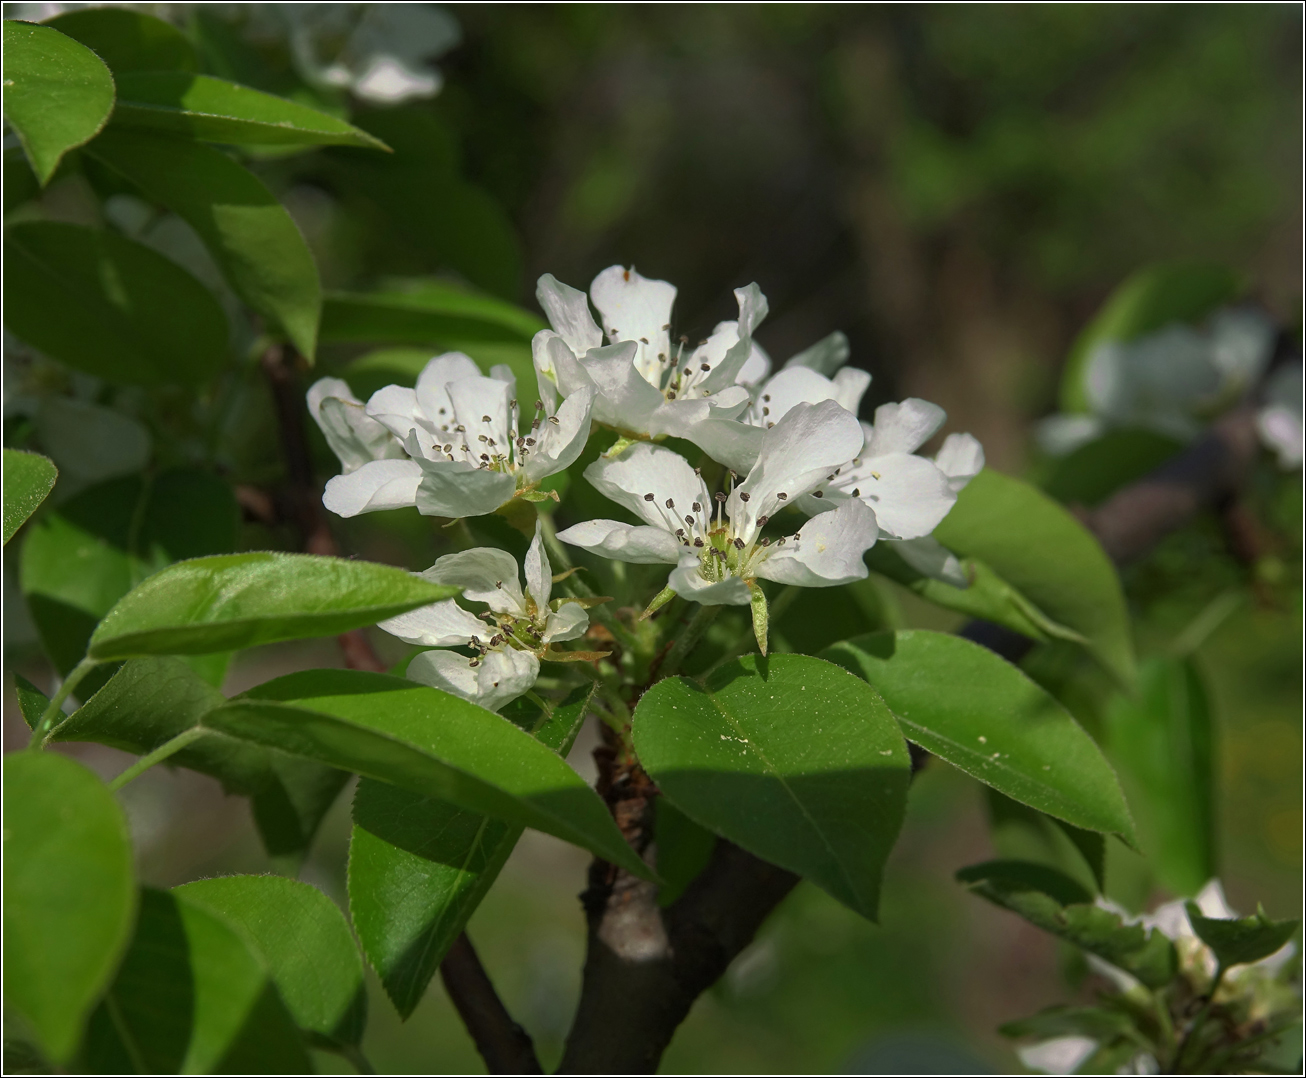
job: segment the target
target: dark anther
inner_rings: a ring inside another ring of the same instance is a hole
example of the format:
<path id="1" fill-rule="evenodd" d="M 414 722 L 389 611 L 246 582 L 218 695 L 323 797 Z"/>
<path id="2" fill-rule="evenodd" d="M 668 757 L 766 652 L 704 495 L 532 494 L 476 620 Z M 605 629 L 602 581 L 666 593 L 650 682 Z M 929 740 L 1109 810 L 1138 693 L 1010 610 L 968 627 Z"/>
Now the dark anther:
<path id="1" fill-rule="evenodd" d="M 482 415 L 482 421 L 488 423 L 492 421 L 491 417 L 488 415 Z"/>
<path id="2" fill-rule="evenodd" d="M 750 499 L 750 495 L 745 492 L 740 492 L 739 496 L 742 502 L 748 502 Z"/>
<path id="3" fill-rule="evenodd" d="M 708 372 L 711 368 L 709 363 L 702 363 L 700 366 L 700 370 L 704 372 Z"/>
<path id="4" fill-rule="evenodd" d="M 788 495 L 784 492 L 780 492 L 777 494 L 777 498 L 782 501 L 787 500 Z"/>
<path id="5" fill-rule="evenodd" d="M 716 501 L 719 503 L 725 502 L 727 496 L 722 492 L 717 492 L 714 496 Z"/>
<path id="6" fill-rule="evenodd" d="M 668 498 L 665 503 L 666 508 L 670 509 L 674 509 L 674 503 L 673 499 Z"/>
<path id="7" fill-rule="evenodd" d="M 693 517 L 688 515 L 684 517 L 684 519 L 686 524 L 692 526 L 694 525 L 695 521 Z"/>
<path id="8" fill-rule="evenodd" d="M 692 504 L 692 508 L 695 513 L 700 512 L 702 508 L 699 502 L 696 501 Z"/>
<path id="9" fill-rule="evenodd" d="M 744 541 L 740 538 L 735 538 L 733 542 L 736 548 L 740 550 L 744 549 L 745 545 Z"/>
<path id="10" fill-rule="evenodd" d="M 758 518 L 757 522 L 758 526 L 763 527 L 769 522 L 769 516 L 763 515 Z"/>
<path id="11" fill-rule="evenodd" d="M 819 490 L 813 491 L 813 497 L 819 498 L 823 498 L 823 492 Z"/>
<path id="12" fill-rule="evenodd" d="M 854 488 L 851 493 L 854 498 L 860 497 L 860 488 Z"/>
<path id="13" fill-rule="evenodd" d="M 647 502 L 651 502 L 655 500 L 655 496 L 652 492 L 644 494 L 644 500 Z"/>

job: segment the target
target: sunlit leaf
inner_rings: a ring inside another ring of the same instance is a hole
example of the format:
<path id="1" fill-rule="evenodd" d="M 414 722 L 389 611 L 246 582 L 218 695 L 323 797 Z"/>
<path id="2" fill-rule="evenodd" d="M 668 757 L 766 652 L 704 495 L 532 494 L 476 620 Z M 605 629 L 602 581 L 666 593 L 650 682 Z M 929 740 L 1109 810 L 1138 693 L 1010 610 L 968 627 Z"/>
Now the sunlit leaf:
<path id="1" fill-rule="evenodd" d="M 7 544 L 16 532 L 48 495 L 58 475 L 57 469 L 49 459 L 38 454 L 5 448 L 3 452 L 3 544 Z"/>

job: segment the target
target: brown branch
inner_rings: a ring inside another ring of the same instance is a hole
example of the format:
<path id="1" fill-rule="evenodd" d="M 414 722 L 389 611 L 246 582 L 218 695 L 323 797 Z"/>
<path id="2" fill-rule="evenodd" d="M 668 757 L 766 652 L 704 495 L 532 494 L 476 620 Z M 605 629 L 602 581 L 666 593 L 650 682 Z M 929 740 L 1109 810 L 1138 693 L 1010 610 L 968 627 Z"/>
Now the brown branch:
<path id="1" fill-rule="evenodd" d="M 467 935 L 463 931 L 448 951 L 440 967 L 441 980 L 491 1074 L 543 1074 L 530 1037 L 511 1017 L 500 1000 Z"/>

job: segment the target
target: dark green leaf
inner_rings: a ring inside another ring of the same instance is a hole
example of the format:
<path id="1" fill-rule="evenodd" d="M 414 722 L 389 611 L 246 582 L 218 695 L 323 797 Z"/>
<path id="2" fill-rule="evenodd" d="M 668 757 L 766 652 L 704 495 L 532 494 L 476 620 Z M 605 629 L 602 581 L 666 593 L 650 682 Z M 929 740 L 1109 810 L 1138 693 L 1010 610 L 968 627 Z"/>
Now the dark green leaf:
<path id="1" fill-rule="evenodd" d="M 664 881 L 658 892 L 658 904 L 663 907 L 669 906 L 677 900 L 708 864 L 717 841 L 713 833 L 693 821 L 666 798 L 659 798 L 656 803 L 655 832 L 658 870 Z"/>
<path id="2" fill-rule="evenodd" d="M 1131 684 L 1135 673 L 1131 634 L 1123 593 L 1117 573 L 1094 537 L 1065 509 L 1023 481 L 986 469 L 963 489 L 955 506 L 933 534 L 946 547 L 963 557 L 972 557 L 985 563 L 1050 619 L 1087 639 L 1090 652 L 1123 684 Z"/>
<path id="3" fill-rule="evenodd" d="M 324 893 L 306 883 L 277 876 L 230 876 L 200 880 L 174 889 L 174 893 L 192 905 L 200 907 L 230 923 L 263 960 L 287 1009 L 301 1029 L 317 1035 L 324 1043 L 358 1046 L 366 1021 L 366 998 L 362 964 L 348 925 L 341 911 Z"/>
<path id="4" fill-rule="evenodd" d="M 995 861 L 964 868 L 956 874 L 959 881 L 968 884 L 972 892 L 1027 919 L 1035 925 L 1129 972 L 1145 985 L 1154 988 L 1167 984 L 1177 972 L 1177 958 L 1173 944 L 1161 931 L 1123 923 L 1117 914 L 1092 904 L 1089 893 L 1068 876 L 1048 866 L 1016 861 Z"/>
<path id="5" fill-rule="evenodd" d="M 204 242 L 235 292 L 258 313 L 272 320 L 306 358 L 313 359 L 322 295 L 315 262 L 295 222 L 259 179 L 217 149 L 197 143 L 141 131 L 116 129 L 104 132 L 85 152 L 139 189 L 147 200 L 163 205 L 188 222 Z"/>
<path id="6" fill-rule="evenodd" d="M 769 861 L 804 875 L 865 917 L 876 918 L 881 872 L 902 822 L 911 767 L 904 740 L 882 699 L 862 681 L 820 659 L 797 655 L 777 655 L 765 660 L 750 656 L 722 667 L 701 684 L 682 677 L 660 681 L 639 700 L 632 733 L 640 760 L 666 797 L 697 823 Z"/>
<path id="7" fill-rule="evenodd" d="M 183 72 L 154 70 L 121 75 L 118 80 L 118 102 L 111 120 L 114 126 L 147 128 L 198 140 L 232 144 L 301 146 L 339 144 L 386 150 L 385 144 L 363 131 L 338 118 L 297 103 L 221 79 Z"/>
<path id="8" fill-rule="evenodd" d="M 364 777 L 358 784 L 353 806 L 354 826 L 350 847 L 348 879 L 351 918 L 367 956 L 401 1017 L 409 1018 L 448 949 L 491 886 L 523 830 L 521 826 L 461 810 L 450 803 Z M 522 698 L 503 710 L 507 717 L 564 757 L 581 726 L 593 688 L 585 686 L 544 714 Z"/>
<path id="9" fill-rule="evenodd" d="M 54 29 L 5 18 L 3 34 L 4 56 L 4 116 L 17 134 L 42 186 L 50 179 L 64 154 L 94 137 L 104 125 L 114 106 L 114 80 L 108 68 L 91 50 Z"/>
<path id="10" fill-rule="evenodd" d="M 347 773 L 212 732 L 168 758 L 169 765 L 183 766 L 217 778 L 226 792 L 251 797 L 254 818 L 269 854 L 293 870 L 306 852 L 323 817 L 347 780 Z M 206 713 L 227 700 L 181 659 L 162 657 L 129 660 L 88 702 L 55 730 L 54 741 L 94 741 L 142 756 L 198 724 Z M 34 698 L 30 710 L 26 700 L 36 689 L 19 682 L 22 711 L 30 727 L 45 708 Z"/>
<path id="11" fill-rule="evenodd" d="M 65 1064 L 74 1052 L 86 1018 L 114 971 L 130 935 L 135 903 L 132 857 L 125 818 L 109 790 L 86 767 L 66 757 L 50 753 L 19 752 L 6 756 L 4 763 L 4 995 L 6 1005 L 23 1014 L 50 1059 Z"/>
<path id="12" fill-rule="evenodd" d="M 104 1002 L 93 1013 L 80 1057 L 81 1070 L 92 1073 L 307 1074 L 312 1071 L 308 1053 L 265 965 L 229 923 L 179 895 L 143 888 L 135 936 Z"/>
<path id="13" fill-rule="evenodd" d="M 1119 1036 L 1138 1036 L 1134 1026 L 1126 1014 L 1100 1007 L 1052 1006 L 1028 1018 L 1004 1024 L 998 1030 L 1003 1036 L 1014 1038 L 1030 1037 L 1042 1040 L 1069 1035 L 1086 1036 L 1099 1041 L 1107 1041 Z"/>
<path id="14" fill-rule="evenodd" d="M 1256 962 L 1273 954 L 1291 939 L 1301 925 L 1299 920 L 1274 921 L 1267 917 L 1262 909 L 1256 916 L 1240 919 L 1205 918 L 1195 903 L 1190 901 L 1185 906 L 1194 932 L 1214 953 L 1220 965 L 1225 967 Z"/>
<path id="15" fill-rule="evenodd" d="M 3 452 L 3 544 L 7 544 L 16 532 L 48 495 L 54 484 L 58 474 L 53 462 L 39 454 L 5 448 Z"/>
<path id="16" fill-rule="evenodd" d="M 1164 435 L 1144 429 L 1120 429 L 1111 431 L 1051 463 L 1042 486 L 1049 495 L 1064 504 L 1091 508 L 1104 501 L 1119 488 L 1138 480 L 1183 449 L 1180 443 Z"/>
<path id="17" fill-rule="evenodd" d="M 1128 842 L 1135 842 L 1132 820 L 1113 771 L 1093 741 L 1058 702 L 1011 664 L 979 645 L 949 634 L 917 630 L 874 634 L 831 646 L 821 655 L 866 678 L 885 700 L 907 738 L 1009 797 L 1083 829 L 1119 834 Z"/>
<path id="18" fill-rule="evenodd" d="M 321 335 L 323 343 L 422 344 L 434 345 L 449 342 L 512 342 L 527 344 L 536 331 L 547 327 L 536 316 L 501 300 L 440 280 L 393 281 L 387 290 L 367 294 L 329 293 L 324 302 Z"/>
<path id="19" fill-rule="evenodd" d="M 136 71 L 193 71 L 199 66 L 194 48 L 184 34 L 170 23 L 145 13 L 117 8 L 95 8 L 63 12 L 45 23 L 93 50 L 115 75 Z"/>
<path id="20" fill-rule="evenodd" d="M 1236 298 L 1243 289 L 1242 277 L 1226 267 L 1171 262 L 1139 270 L 1119 286 L 1096 317 L 1081 333 L 1072 347 L 1062 378 L 1060 400 L 1062 410 L 1071 413 L 1089 411 L 1085 380 L 1089 357 L 1097 345 L 1109 341 L 1128 341 L 1157 331 L 1172 323 L 1196 321 L 1219 306 Z"/>
<path id="21" fill-rule="evenodd" d="M 88 655 L 100 660 L 155 654 L 200 654 L 306 637 L 332 635 L 369 625 L 423 605 L 451 597 L 457 589 L 431 583 L 395 567 L 332 557 L 271 552 L 255 552 L 194 559 L 169 566 L 137 586 L 108 613 L 92 635 Z"/>
<path id="22" fill-rule="evenodd" d="M 879 589 L 870 578 L 833 589 L 799 589 L 795 599 L 776 617 L 773 609 L 770 624 L 771 648 L 777 652 L 797 652 L 812 654 L 837 641 L 890 627 L 890 615 Z"/>
<path id="23" fill-rule="evenodd" d="M 1100 893 L 1105 887 L 1105 837 L 1099 832 L 1081 829 L 1008 798 L 989 786 L 985 792 L 994 847 L 1003 859 L 1040 860 L 1050 863 L 1078 879 L 1082 876 Z"/>
<path id="24" fill-rule="evenodd" d="M 446 693 L 396 677 L 355 671 L 319 670 L 282 677 L 244 693 L 203 718 L 208 727 L 448 801 L 464 809 L 532 827 L 589 849 L 638 875 L 650 876 L 647 868 L 622 837 L 602 801 L 558 755 L 502 717 Z"/>
<path id="25" fill-rule="evenodd" d="M 4 283 L 6 326 L 23 340 L 68 365 L 114 383 L 148 385 L 203 382 L 224 367 L 228 356 L 228 325 L 219 303 L 203 285 L 176 263 L 149 248 L 113 233 L 58 222 L 26 222 L 6 229 L 4 247 L 7 272 Z"/>
<path id="26" fill-rule="evenodd" d="M 30 165 L 21 151 L 16 148 L 3 153 L 3 211 L 6 217 L 17 207 L 37 197 L 40 193 L 40 186 Z"/>
<path id="27" fill-rule="evenodd" d="M 1217 873 L 1214 801 L 1214 731 L 1207 694 L 1193 660 L 1157 656 L 1141 665 L 1137 696 L 1115 695 L 1105 713 L 1108 750 L 1119 771 L 1138 819 L 1140 836 L 1158 883 L 1177 895 L 1193 895 Z"/>

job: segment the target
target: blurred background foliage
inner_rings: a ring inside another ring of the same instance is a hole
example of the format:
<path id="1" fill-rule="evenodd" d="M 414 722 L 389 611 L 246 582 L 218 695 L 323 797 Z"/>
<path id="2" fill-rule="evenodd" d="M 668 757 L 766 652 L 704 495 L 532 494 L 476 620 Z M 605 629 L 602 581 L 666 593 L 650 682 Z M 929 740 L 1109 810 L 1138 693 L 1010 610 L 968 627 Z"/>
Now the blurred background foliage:
<path id="1" fill-rule="evenodd" d="M 462 40 L 439 59 L 439 95 L 385 107 L 307 78 L 280 38 L 258 33 L 259 5 L 158 5 L 188 29 L 207 71 L 348 116 L 395 150 L 250 151 L 246 161 L 292 212 L 316 257 L 325 289 L 379 293 L 400 306 L 455 281 L 534 310 L 534 279 L 546 271 L 579 288 L 615 261 L 678 285 L 678 326 L 694 338 L 732 314 L 730 288 L 757 280 L 771 304 L 758 340 L 779 360 L 839 328 L 874 379 L 866 405 L 920 395 L 947 408 L 950 429 L 974 432 L 999 470 L 1037 475 L 1030 425 L 1054 408 L 1058 376 L 1074 337 L 1123 277 L 1151 262 L 1182 259 L 1224 263 L 1244 276 L 1250 297 L 1301 338 L 1301 8 L 1291 5 L 820 6 L 449 6 Z M 989 828 L 981 788 L 936 761 L 916 779 L 906 830 L 887 872 L 880 928 L 803 884 L 716 988 L 700 1001 L 663 1062 L 667 1071 L 1003 1072 L 1016 1064 L 994 1027 L 1046 1004 L 1090 993 L 1085 973 L 1036 930 L 963 894 L 951 874 L 1008 841 Z M 1208 705 L 1215 743 L 1217 864 L 1235 908 L 1288 916 L 1301 905 L 1301 480 L 1265 471 L 1241 505 L 1188 527 L 1125 575 L 1143 656 L 1185 662 Z M 528 838 L 469 927 L 512 1012 L 532 1031 L 546 1066 L 558 1057 L 580 981 L 582 854 L 544 837 Z M 157 464 L 209 463 L 250 490 L 277 484 L 280 468 L 271 403 L 254 363 L 196 402 L 99 387 L 6 340 L 7 395 L 89 399 L 150 421 Z M 126 790 L 145 881 L 167 885 L 208 873 L 267 869 L 244 804 L 199 775 L 157 769 Z M 239 351 L 258 341 L 192 232 L 73 158 L 40 197 L 25 202 L 23 166 L 5 151 L 6 214 L 112 226 L 185 264 L 224 301 Z M 376 991 L 366 1051 L 380 1071 L 475 1071 L 481 1063 L 442 991 L 436 987 L 404 1026 Z M 362 395 L 389 381 L 409 380 L 432 350 L 405 336 L 369 353 L 343 305 L 327 305 L 317 366 L 347 376 Z M 344 551 L 422 569 L 439 549 L 428 520 L 400 512 L 335 523 Z M 1046 646 L 1026 662 L 1101 737 L 1114 722 L 1100 677 Z M 340 664 L 331 643 L 244 653 L 227 676 L 231 692 L 295 666 Z M 304 876 L 342 899 L 349 800 L 334 807 Z M 486 341 L 447 328 L 428 342 L 526 369 L 531 321 Z M 6 567 L 6 663 L 40 681 L 43 659 Z M 55 427 L 85 425 L 48 406 L 6 410 L 6 444 L 52 449 Z M 1109 890 L 1133 908 L 1170 892 L 1136 857 L 1116 847 Z M 885 582 L 885 600 L 902 623 L 950 629 L 956 620 Z M 291 547 L 294 537 L 244 500 L 241 547 Z M 111 774 L 123 757 L 91 746 L 84 758 Z M 6 700 L 6 744 L 23 728 Z M 86 482 L 140 468 L 137 457 Z M 591 740 L 571 757 L 584 771 Z M 323 478 L 335 464 L 317 444 Z"/>

